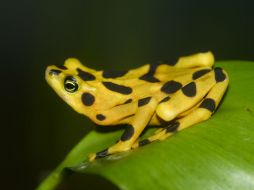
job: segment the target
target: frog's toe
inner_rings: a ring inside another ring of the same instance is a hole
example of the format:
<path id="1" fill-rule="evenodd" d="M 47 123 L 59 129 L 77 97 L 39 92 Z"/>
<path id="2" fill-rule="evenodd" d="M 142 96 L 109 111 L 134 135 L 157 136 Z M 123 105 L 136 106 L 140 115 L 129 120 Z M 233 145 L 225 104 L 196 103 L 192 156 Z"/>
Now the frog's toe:
<path id="1" fill-rule="evenodd" d="M 90 153 L 88 156 L 88 160 L 91 162 L 95 160 L 96 158 L 96 154 L 94 153 Z"/>
<path id="2" fill-rule="evenodd" d="M 96 153 L 92 153 L 88 155 L 89 161 L 92 161 L 96 159 L 106 157 L 104 156 L 110 155 L 108 153 L 108 149 L 108 148 L 101 151 Z"/>
<path id="3" fill-rule="evenodd" d="M 135 142 L 132 146 L 131 148 L 134 149 L 139 147 L 139 142 Z"/>
<path id="4" fill-rule="evenodd" d="M 143 140 L 136 142 L 132 145 L 132 149 L 136 149 L 136 148 L 144 146 L 151 143 L 152 141 L 148 139 L 143 139 Z"/>

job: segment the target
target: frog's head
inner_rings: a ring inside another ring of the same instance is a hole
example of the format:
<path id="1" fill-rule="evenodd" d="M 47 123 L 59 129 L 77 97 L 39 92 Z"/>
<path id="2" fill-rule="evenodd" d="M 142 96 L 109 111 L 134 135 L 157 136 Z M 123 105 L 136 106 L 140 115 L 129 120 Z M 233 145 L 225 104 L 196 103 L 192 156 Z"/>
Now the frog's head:
<path id="1" fill-rule="evenodd" d="M 53 65 L 47 67 L 45 75 L 46 80 L 48 83 L 61 98 L 75 110 L 80 113 L 86 114 L 84 112 L 84 108 L 80 102 L 81 101 L 81 97 L 83 92 L 88 92 L 92 94 L 95 93 L 96 89 L 95 88 L 88 85 L 86 81 L 84 81 L 84 77 L 87 77 L 88 81 L 93 79 L 94 76 L 90 73 L 96 72 L 95 71 L 86 67 L 80 63 L 77 59 L 73 58 L 68 58 L 65 62 L 63 66 L 57 66 Z"/>

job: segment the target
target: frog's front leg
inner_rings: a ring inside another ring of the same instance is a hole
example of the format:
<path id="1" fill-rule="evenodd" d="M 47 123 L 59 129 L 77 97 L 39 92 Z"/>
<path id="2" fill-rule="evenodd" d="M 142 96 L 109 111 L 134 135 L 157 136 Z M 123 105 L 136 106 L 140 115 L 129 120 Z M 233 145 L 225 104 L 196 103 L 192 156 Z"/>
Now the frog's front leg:
<path id="1" fill-rule="evenodd" d="M 140 135 L 149 122 L 155 111 L 158 101 L 151 97 L 147 97 L 147 98 L 140 99 L 138 102 L 138 108 L 136 113 L 131 121 L 127 126 L 123 134 L 118 142 L 114 145 L 104 150 L 97 153 L 90 154 L 89 157 L 89 161 L 93 161 L 94 159 L 101 158 L 114 153 L 121 152 L 129 150 L 134 143 Z"/>

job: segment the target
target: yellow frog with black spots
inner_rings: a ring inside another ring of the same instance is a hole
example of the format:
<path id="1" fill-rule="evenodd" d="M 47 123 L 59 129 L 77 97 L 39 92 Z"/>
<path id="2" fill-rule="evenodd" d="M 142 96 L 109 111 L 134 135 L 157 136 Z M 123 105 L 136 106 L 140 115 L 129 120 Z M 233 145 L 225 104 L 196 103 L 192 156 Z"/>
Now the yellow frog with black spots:
<path id="1" fill-rule="evenodd" d="M 86 116 L 99 125 L 110 125 L 127 124 L 124 132 L 117 143 L 104 150 L 89 155 L 89 161 L 116 153 L 129 150 L 152 142 L 158 140 L 163 140 L 176 132 L 200 122 L 208 119 L 215 111 L 228 86 L 228 75 L 222 68 L 213 68 L 214 60 L 214 55 L 210 52 L 205 52 L 179 58 L 175 63 L 162 64 L 147 64 L 141 67 L 131 70 L 122 72 L 108 71 L 98 71 L 89 68 L 81 64 L 77 59 L 71 58 L 66 60 L 63 66 L 49 66 L 46 71 L 46 79 L 48 83 L 63 100 L 79 113 Z M 162 126 L 152 136 L 139 142 L 139 136 L 147 125 L 157 125 Z"/>

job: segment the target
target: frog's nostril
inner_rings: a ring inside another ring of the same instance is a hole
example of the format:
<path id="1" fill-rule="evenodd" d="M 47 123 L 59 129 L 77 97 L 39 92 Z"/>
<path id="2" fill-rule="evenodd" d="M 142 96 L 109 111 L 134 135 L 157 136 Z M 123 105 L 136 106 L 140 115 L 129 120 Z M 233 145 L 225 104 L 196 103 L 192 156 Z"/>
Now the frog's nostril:
<path id="1" fill-rule="evenodd" d="M 49 69 L 49 73 L 48 71 L 49 75 L 57 75 L 61 73 L 63 71 L 61 71 L 57 69 L 51 69 L 50 71 Z"/>

